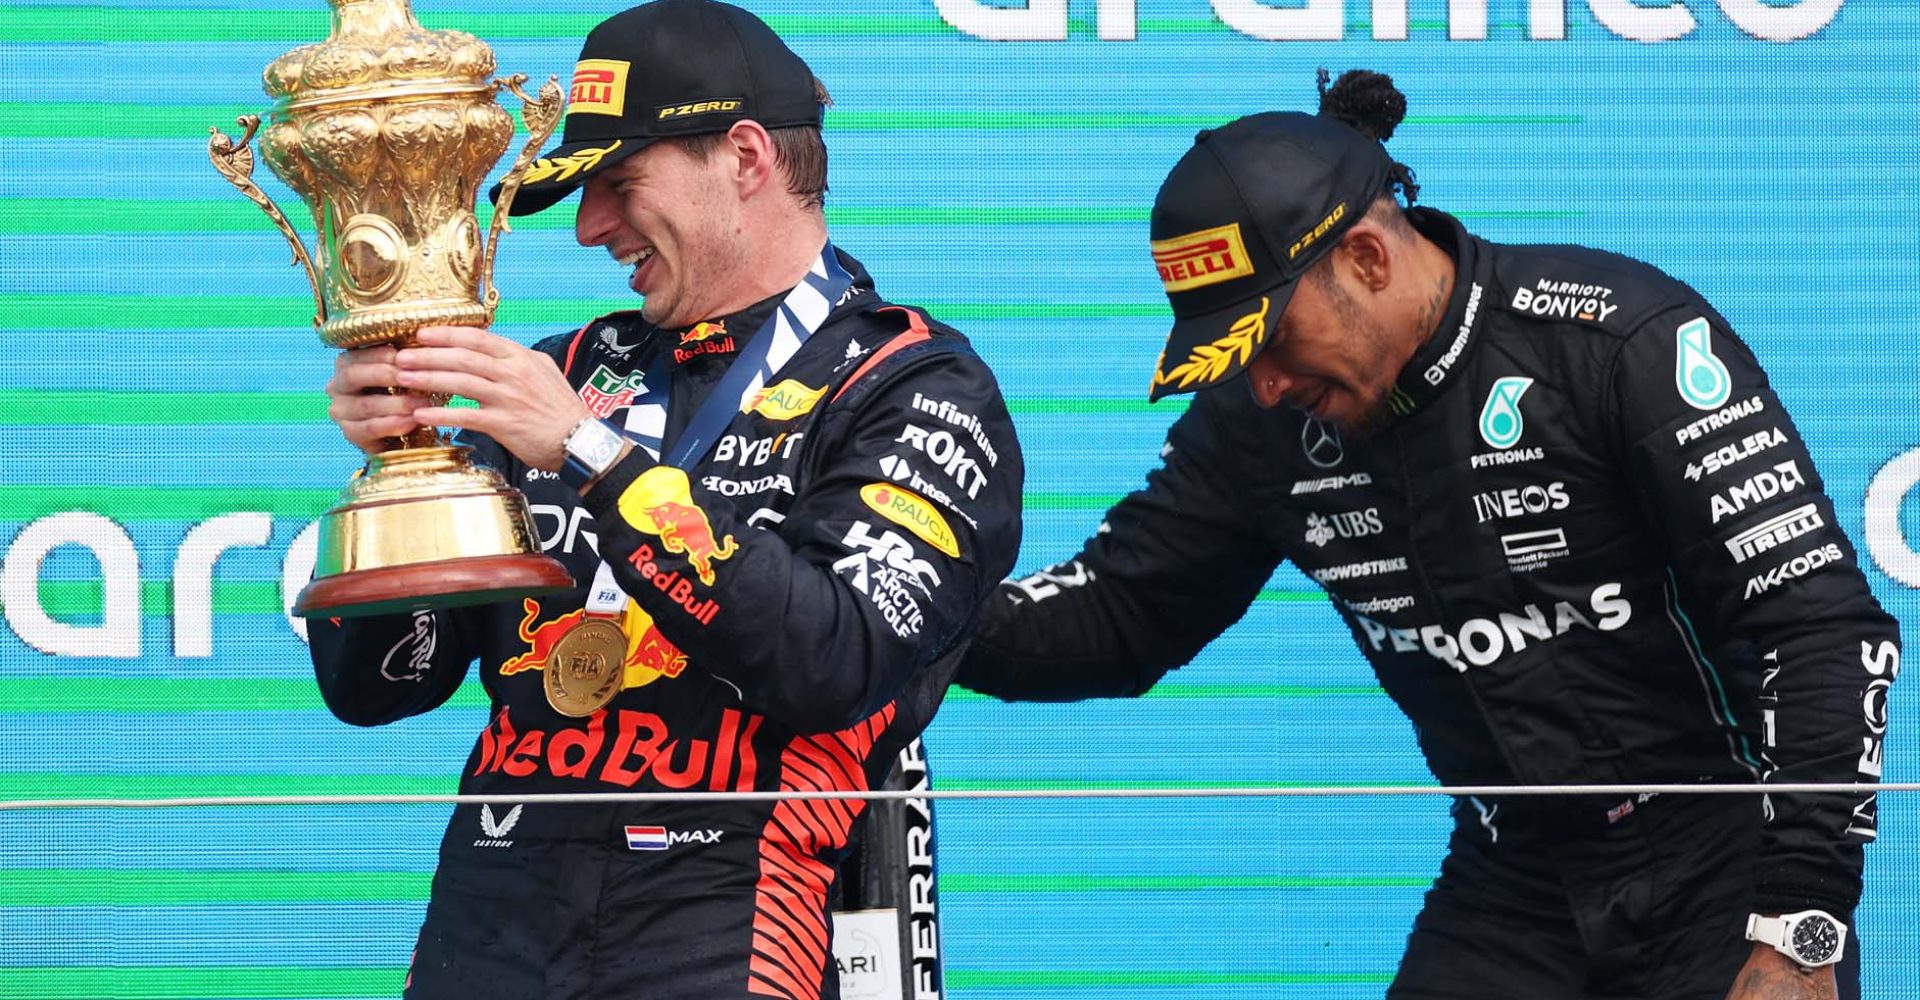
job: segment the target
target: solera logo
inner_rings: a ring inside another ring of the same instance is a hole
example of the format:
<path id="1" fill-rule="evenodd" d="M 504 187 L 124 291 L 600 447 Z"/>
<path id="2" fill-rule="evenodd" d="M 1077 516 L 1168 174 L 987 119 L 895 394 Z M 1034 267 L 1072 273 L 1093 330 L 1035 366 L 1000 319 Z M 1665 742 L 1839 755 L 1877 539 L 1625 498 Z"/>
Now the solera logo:
<path id="1" fill-rule="evenodd" d="M 1758 40 L 1788 42 L 1810 37 L 1832 21 L 1845 0 L 1803 0 L 1791 4 L 1754 0 L 1670 0 L 1662 6 L 1645 6 L 1635 0 L 1583 0 L 1595 21 L 1616 36 L 1636 42 L 1670 41 L 1690 35 L 1698 25 L 1693 10 L 1717 7 L 1734 25 Z M 1374 40 L 1406 40 L 1409 28 L 1408 0 L 1310 0 L 1295 6 L 1279 7 L 1253 0 L 1209 0 L 1216 17 L 1237 32 L 1260 40 L 1337 41 L 1345 37 L 1350 7 L 1370 21 Z M 988 40 L 1059 41 L 1068 38 L 1068 0 L 1031 0 L 1019 7 L 989 5 L 981 0 L 934 0 L 944 21 L 961 32 Z M 1482 40 L 1488 36 L 1487 0 L 1449 0 L 1447 21 L 1450 40 Z M 1582 0 L 1534 0 L 1529 5 L 1529 38 L 1536 40 L 1563 40 L 1566 36 L 1568 5 Z M 1135 0 L 1098 0 L 1097 33 L 1102 40 L 1133 40 L 1136 36 Z"/>

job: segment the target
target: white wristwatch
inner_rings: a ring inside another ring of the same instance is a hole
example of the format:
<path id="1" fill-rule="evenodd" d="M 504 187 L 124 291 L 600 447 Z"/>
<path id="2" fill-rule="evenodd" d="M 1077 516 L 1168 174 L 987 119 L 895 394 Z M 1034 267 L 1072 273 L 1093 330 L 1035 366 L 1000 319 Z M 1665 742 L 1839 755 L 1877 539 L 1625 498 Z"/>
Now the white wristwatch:
<path id="1" fill-rule="evenodd" d="M 563 442 L 564 460 L 558 475 L 562 481 L 576 489 L 581 489 L 604 473 L 619 456 L 627 439 L 610 423 L 602 419 L 588 418 L 576 426 Z"/>
<path id="2" fill-rule="evenodd" d="M 1747 940 L 1769 945 L 1804 968 L 1815 968 L 1834 964 L 1842 959 L 1848 929 L 1845 924 L 1822 910 L 1806 910 L 1774 917 L 1752 914 L 1748 918 L 1745 936 Z"/>

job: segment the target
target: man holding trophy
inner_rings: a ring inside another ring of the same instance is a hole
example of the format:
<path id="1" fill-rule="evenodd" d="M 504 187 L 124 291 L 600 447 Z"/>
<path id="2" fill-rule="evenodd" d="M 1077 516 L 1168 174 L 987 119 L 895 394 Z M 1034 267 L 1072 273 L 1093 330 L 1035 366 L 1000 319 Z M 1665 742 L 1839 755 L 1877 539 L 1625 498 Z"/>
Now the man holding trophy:
<path id="1" fill-rule="evenodd" d="M 577 241 L 609 253 L 645 302 L 528 349 L 471 324 L 426 323 L 403 339 L 341 353 L 328 391 L 333 419 L 381 472 L 435 426 L 459 427 L 459 443 L 533 503 L 532 538 L 571 574 L 576 590 L 524 585 L 512 600 L 420 599 L 401 594 L 330 609 L 310 602 L 312 655 L 326 703 L 343 721 L 372 726 L 431 710 L 452 695 L 475 658 L 494 707 L 460 780 L 464 794 L 867 789 L 877 784 L 938 707 L 981 603 L 1015 562 L 1023 472 L 1019 446 L 993 376 L 958 334 L 916 310 L 885 303 L 862 266 L 826 240 L 826 155 L 819 131 L 827 96 L 804 62 L 752 14 L 711 0 L 660 0 L 610 17 L 587 37 L 568 93 L 563 143 L 494 193 L 515 215 L 543 210 L 579 189 Z M 863 803 L 789 799 L 776 802 L 459 806 L 448 824 L 406 995 L 419 998 L 836 997 L 826 896 Z M 334 0 L 343 20 L 352 7 L 399 0 Z M 449 394 L 477 401 L 478 409 L 439 406 Z"/>

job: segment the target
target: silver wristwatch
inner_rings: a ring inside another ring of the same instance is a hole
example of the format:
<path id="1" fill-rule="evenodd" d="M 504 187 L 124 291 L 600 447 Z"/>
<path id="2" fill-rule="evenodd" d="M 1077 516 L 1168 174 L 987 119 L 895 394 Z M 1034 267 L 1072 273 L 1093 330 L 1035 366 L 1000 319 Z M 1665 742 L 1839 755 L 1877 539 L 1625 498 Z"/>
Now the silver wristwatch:
<path id="1" fill-rule="evenodd" d="M 559 474 L 561 480 L 576 489 L 581 489 L 604 473 L 620 455 L 626 439 L 612 424 L 602 419 L 590 418 L 584 420 L 571 431 L 563 443 L 564 459 Z"/>
<path id="2" fill-rule="evenodd" d="M 1804 968 L 1822 967 L 1836 963 L 1842 958 L 1848 929 L 1845 924 L 1822 910 L 1806 910 L 1774 917 L 1752 914 L 1748 918 L 1745 936 L 1747 940 L 1770 945 Z"/>

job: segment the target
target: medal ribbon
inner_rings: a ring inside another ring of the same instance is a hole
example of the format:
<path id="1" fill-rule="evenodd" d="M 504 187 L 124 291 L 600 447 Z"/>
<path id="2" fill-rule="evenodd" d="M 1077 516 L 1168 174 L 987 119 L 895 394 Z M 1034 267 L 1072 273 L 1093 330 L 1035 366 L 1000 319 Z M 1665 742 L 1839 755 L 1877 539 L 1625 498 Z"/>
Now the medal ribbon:
<path id="1" fill-rule="evenodd" d="M 767 384 L 815 332 L 854 283 L 829 242 L 801 280 L 756 331 L 667 454 L 664 462 L 689 471 L 715 444 L 736 413 L 745 411 L 747 399 Z M 664 351 L 643 379 L 644 392 L 627 408 L 624 432 L 657 461 L 661 460 L 670 378 Z M 618 585 L 608 564 L 600 561 L 586 604 L 586 616 L 622 618 L 628 597 Z"/>

